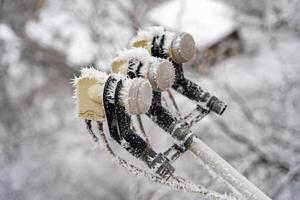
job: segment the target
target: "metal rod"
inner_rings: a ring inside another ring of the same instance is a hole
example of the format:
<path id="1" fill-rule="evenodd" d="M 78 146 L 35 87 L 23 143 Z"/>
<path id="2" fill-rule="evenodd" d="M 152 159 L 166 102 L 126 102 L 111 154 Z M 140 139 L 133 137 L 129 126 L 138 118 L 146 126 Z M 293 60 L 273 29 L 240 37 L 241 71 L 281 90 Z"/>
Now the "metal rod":
<path id="1" fill-rule="evenodd" d="M 199 158 L 211 168 L 215 173 L 221 177 L 247 199 L 250 200 L 272 200 L 252 183 L 246 178 L 242 175 L 227 162 L 203 142 L 198 138 L 194 135 L 193 142 L 187 147 L 195 156 Z"/>

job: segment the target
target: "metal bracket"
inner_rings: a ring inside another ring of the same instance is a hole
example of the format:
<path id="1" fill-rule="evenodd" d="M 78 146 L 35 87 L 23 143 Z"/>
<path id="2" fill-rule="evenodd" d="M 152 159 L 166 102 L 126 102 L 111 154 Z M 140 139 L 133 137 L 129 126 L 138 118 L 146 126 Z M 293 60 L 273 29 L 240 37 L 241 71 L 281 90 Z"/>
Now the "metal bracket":
<path id="1" fill-rule="evenodd" d="M 176 161 L 185 151 L 186 153 L 187 148 L 176 144 L 173 145 L 163 153 L 166 158 L 167 158 L 170 163 L 172 163 Z"/>

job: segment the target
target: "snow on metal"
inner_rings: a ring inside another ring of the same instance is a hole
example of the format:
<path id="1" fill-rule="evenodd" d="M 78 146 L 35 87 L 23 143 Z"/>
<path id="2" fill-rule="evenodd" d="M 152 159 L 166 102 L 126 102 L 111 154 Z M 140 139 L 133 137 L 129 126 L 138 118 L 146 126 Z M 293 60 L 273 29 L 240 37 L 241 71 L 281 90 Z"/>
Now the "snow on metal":
<path id="1" fill-rule="evenodd" d="M 270 198 L 266 195 L 252 183 L 243 176 L 235 169 L 204 143 L 198 138 L 194 137 L 193 142 L 188 149 L 192 152 L 205 163 L 218 175 L 222 178 L 230 185 L 249 200 L 270 200 Z"/>
<path id="2" fill-rule="evenodd" d="M 166 180 L 160 177 L 141 168 L 129 163 L 125 160 L 116 156 L 110 147 L 110 146 L 103 131 L 99 129 L 100 137 L 100 141 L 96 143 L 105 151 L 109 153 L 113 158 L 112 160 L 117 164 L 121 166 L 131 174 L 132 174 L 137 177 L 143 177 L 148 179 L 149 181 L 157 183 L 171 187 L 177 190 L 187 191 L 199 194 L 205 198 L 205 199 L 218 200 L 237 200 L 237 198 L 236 197 L 231 195 L 232 194 L 221 194 L 206 188 L 201 185 L 192 183 L 193 182 L 188 181 L 183 178 L 176 176 L 172 177 L 168 180 Z"/>

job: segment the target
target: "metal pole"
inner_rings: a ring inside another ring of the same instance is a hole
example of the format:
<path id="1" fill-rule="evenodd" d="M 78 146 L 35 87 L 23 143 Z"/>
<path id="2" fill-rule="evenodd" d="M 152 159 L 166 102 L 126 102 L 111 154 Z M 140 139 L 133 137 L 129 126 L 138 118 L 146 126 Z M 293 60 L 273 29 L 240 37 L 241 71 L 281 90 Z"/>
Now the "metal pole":
<path id="1" fill-rule="evenodd" d="M 227 162 L 203 142 L 198 138 L 194 135 L 193 141 L 188 147 L 188 149 L 205 163 L 218 175 L 221 177 L 229 184 L 233 187 L 241 194 L 249 200 L 272 200 L 252 183 L 246 178 L 242 175 Z"/>

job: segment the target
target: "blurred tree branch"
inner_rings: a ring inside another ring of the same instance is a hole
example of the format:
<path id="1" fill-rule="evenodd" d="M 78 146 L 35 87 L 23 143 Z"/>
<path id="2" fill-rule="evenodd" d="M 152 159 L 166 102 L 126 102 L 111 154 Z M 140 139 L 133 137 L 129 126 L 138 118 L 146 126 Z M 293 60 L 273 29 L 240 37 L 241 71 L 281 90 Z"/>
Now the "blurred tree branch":
<path id="1" fill-rule="evenodd" d="M 273 199 L 277 199 L 282 192 L 286 189 L 293 180 L 297 178 L 296 177 L 300 175 L 300 165 L 296 165 L 298 166 L 292 167 L 294 168 L 290 170 L 285 177 L 284 177 L 273 191 L 272 196 Z"/>
<path id="2" fill-rule="evenodd" d="M 214 120 L 216 123 L 221 128 L 223 133 L 233 139 L 233 140 L 243 144 L 246 145 L 249 150 L 253 152 L 258 156 L 259 160 L 258 162 L 264 163 L 272 167 L 272 166 L 277 168 L 286 173 L 287 172 L 291 169 L 290 168 L 289 164 L 280 160 L 271 158 L 271 157 L 264 152 L 261 148 L 246 137 L 242 135 L 237 133 L 230 128 L 226 123 L 220 120 L 216 119 L 215 120 Z"/>
<path id="3" fill-rule="evenodd" d="M 30 20 L 37 20 L 38 13 L 42 8 L 44 4 L 44 0 L 18 0 L 16 4 L 14 1 L 9 1 L 5 0 L 3 4 L 0 11 L 1 15 L 1 21 L 10 25 L 15 34 L 21 39 L 23 47 L 21 54 L 21 58 L 26 62 L 32 65 L 34 65 L 53 68 L 59 72 L 58 74 L 61 75 L 67 79 L 69 79 L 73 76 L 76 71 L 73 67 L 69 65 L 66 61 L 65 55 L 57 50 L 48 46 L 44 46 L 38 42 L 33 40 L 27 35 L 25 30 L 27 22 Z"/>

